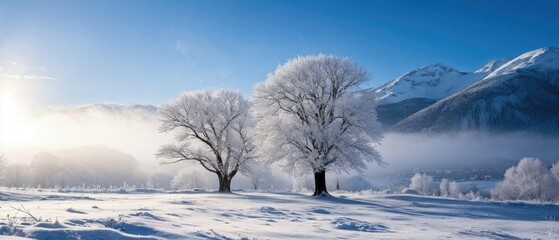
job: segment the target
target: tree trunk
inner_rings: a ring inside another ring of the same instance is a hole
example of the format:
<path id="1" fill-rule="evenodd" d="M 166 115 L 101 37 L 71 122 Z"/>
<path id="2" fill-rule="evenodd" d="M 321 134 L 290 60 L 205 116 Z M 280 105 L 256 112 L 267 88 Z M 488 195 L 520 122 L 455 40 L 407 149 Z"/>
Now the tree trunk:
<path id="1" fill-rule="evenodd" d="M 325 177 L 325 170 L 320 170 L 322 171 L 316 172 L 314 173 L 315 185 L 315 190 L 313 196 L 328 196 L 329 194 L 327 191 Z"/>
<path id="2" fill-rule="evenodd" d="M 219 184 L 219 192 L 231 192 L 231 186 L 230 188 L 231 182 L 231 178 L 224 176 L 218 174 Z"/>

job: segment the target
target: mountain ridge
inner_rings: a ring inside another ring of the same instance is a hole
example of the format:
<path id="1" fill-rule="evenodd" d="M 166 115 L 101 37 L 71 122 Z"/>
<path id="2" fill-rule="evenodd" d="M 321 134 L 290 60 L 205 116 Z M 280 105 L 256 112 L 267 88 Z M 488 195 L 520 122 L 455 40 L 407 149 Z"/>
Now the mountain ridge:
<path id="1" fill-rule="evenodd" d="M 483 79 L 509 61 L 511 60 L 507 58 L 499 58 L 486 63 L 483 67 L 473 72 L 463 72 L 456 69 L 451 66 L 442 63 L 430 64 L 408 72 L 393 79 L 377 87 L 366 90 L 376 95 L 378 105 L 387 104 L 392 104 L 400 102 L 404 100 L 416 98 L 426 98 L 436 100 L 440 100 L 458 92 Z"/>
<path id="2" fill-rule="evenodd" d="M 493 60 L 487 63 L 481 68 L 474 72 L 461 72 L 448 65 L 440 63 L 427 65 L 417 69 L 408 72 L 378 87 L 365 90 L 376 96 L 378 107 L 378 114 L 379 120 L 386 130 L 398 122 L 440 100 L 450 96 L 485 78 L 492 71 L 498 68 L 509 60 L 500 58 Z"/>
<path id="3" fill-rule="evenodd" d="M 517 131 L 553 134 L 559 134 L 559 49 L 549 47 L 538 49 L 522 54 L 499 67 L 483 79 L 457 93 L 435 103 L 413 114 L 394 125 L 391 130 L 401 132 L 437 132 L 475 130 L 485 132 L 508 132 Z"/>

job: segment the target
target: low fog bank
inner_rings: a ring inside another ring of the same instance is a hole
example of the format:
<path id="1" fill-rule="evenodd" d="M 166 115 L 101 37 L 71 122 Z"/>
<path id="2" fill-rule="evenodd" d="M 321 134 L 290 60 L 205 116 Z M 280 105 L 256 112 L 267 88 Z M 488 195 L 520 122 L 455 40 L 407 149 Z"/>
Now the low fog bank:
<path id="1" fill-rule="evenodd" d="M 412 176 L 416 173 L 427 173 L 431 175 L 438 181 L 444 178 L 461 182 L 466 186 L 473 185 L 490 188 L 498 181 L 502 179 L 506 170 L 512 166 L 518 164 L 519 160 L 527 156 L 539 158 L 550 167 L 554 163 L 559 160 L 559 152 L 555 146 L 559 146 L 559 137 L 540 136 L 522 133 L 516 133 L 493 135 L 472 132 L 445 135 L 405 134 L 387 133 L 382 143 L 378 148 L 382 155 L 386 165 L 382 167 L 372 163 L 362 173 L 352 172 L 345 174 L 327 173 L 327 185 L 330 190 L 337 189 L 351 191 L 358 191 L 368 189 L 396 189 L 409 184 Z M 274 165 L 270 168 L 270 173 L 266 174 L 260 189 L 269 190 L 283 190 L 304 191 L 313 189 L 313 177 L 310 173 L 304 176 L 293 177 L 283 173 L 278 166 Z M 233 188 L 251 188 L 250 180 L 239 174 L 233 182 Z M 209 175 L 210 180 L 216 177 Z"/>
<path id="2" fill-rule="evenodd" d="M 502 169 L 501 175 L 509 167 L 516 164 L 522 157 L 536 157 L 548 164 L 559 161 L 559 137 L 541 136 L 524 133 L 495 134 L 491 135 L 483 133 L 469 132 L 467 133 L 457 133 L 442 135 L 387 133 L 383 142 L 379 149 L 387 165 L 384 167 L 372 166 L 366 171 L 366 175 L 373 177 L 380 177 L 412 172 L 431 170 L 457 170 L 470 171 L 473 175 L 477 174 L 471 170 L 480 169 Z"/>
<path id="3" fill-rule="evenodd" d="M 161 143 L 172 141 L 172 136 L 159 133 L 158 129 L 159 125 L 156 111 L 156 107 L 148 105 L 113 105 L 98 104 L 68 109 L 56 109 L 42 114 L 36 117 L 31 121 L 32 137 L 24 145 L 4 147 L 3 151 L 7 153 L 10 163 L 29 164 L 35 155 L 41 152 L 48 152 L 53 153 L 86 146 L 102 145 L 130 154 L 139 162 L 139 167 L 146 172 L 157 167 L 158 163 L 154 156 L 154 152 L 158 149 Z"/>
<path id="4" fill-rule="evenodd" d="M 559 160 L 559 137 L 542 136 L 526 133 L 515 133 L 491 134 L 476 132 L 458 133 L 433 135 L 429 134 L 412 134 L 386 133 L 383 142 L 378 148 L 386 164 L 382 167 L 372 163 L 361 173 L 354 173 L 339 175 L 331 173 L 327 176 L 327 184 L 329 189 L 335 189 L 337 184 L 342 190 L 355 190 L 374 189 L 378 190 L 389 189 L 398 189 L 408 185 L 412 176 L 416 173 L 426 173 L 431 175 L 438 181 L 444 178 L 458 181 L 466 186 L 484 187 L 486 185 L 490 186 L 487 190 L 503 178 L 506 170 L 515 165 L 524 157 L 534 157 L 540 159 L 548 167 Z M 312 177 L 308 175 L 302 180 L 304 188 L 312 189 L 313 185 Z"/>
<path id="5" fill-rule="evenodd" d="M 139 163 L 129 154 L 103 146 L 97 146 L 81 147 L 52 153 L 48 152 L 41 152 L 34 155 L 30 163 L 8 163 L 4 179 L 4 184 L 9 187 L 35 187 L 39 188 L 72 187 L 78 186 L 85 187 L 101 187 L 106 188 L 111 186 L 136 185 L 141 186 L 144 182 L 145 178 L 139 170 Z"/>
<path id="6" fill-rule="evenodd" d="M 173 142 L 173 135 L 158 132 L 159 123 L 156 107 L 139 105 L 134 106 L 98 104 L 69 109 L 57 109 L 47 112 L 32 119 L 33 136 L 25 145 L 5 146 L 0 150 L 6 153 L 8 160 L 6 168 L 6 176 L 3 184 L 12 187 L 41 187 L 45 188 L 58 187 L 85 187 L 89 188 L 132 187 L 139 187 L 173 189 L 188 188 L 217 189 L 218 183 L 216 175 L 207 171 L 197 164 L 184 162 L 170 165 L 160 165 L 154 154 L 162 144 Z M 266 175 L 258 179 L 258 188 L 264 190 L 290 190 L 292 185 L 291 178 L 283 173 L 276 167 L 270 167 Z M 233 182 L 233 188 L 254 189 L 251 179 L 238 173 Z M 182 183 L 177 181 L 182 173 Z"/>
<path id="7" fill-rule="evenodd" d="M 173 135 L 158 133 L 159 123 L 155 106 L 92 105 L 73 109 L 55 110 L 37 117 L 33 122 L 34 137 L 25 145 L 1 149 L 7 154 L 8 161 L 6 181 L 11 181 L 10 186 L 52 187 L 57 186 L 123 186 L 150 187 L 172 189 L 188 188 L 217 189 L 217 177 L 194 163 L 181 163 L 165 166 L 159 165 L 154 155 L 161 144 L 173 142 Z M 341 175 L 329 172 L 327 178 L 329 189 L 355 190 L 386 187 L 409 179 L 415 172 L 427 172 L 438 178 L 444 177 L 457 180 L 493 180 L 502 178 L 505 170 L 514 165 L 523 157 L 536 157 L 548 164 L 559 160 L 559 137 L 546 137 L 520 133 L 492 135 L 477 133 L 465 133 L 444 135 L 408 134 L 387 133 L 378 149 L 387 165 L 383 167 L 372 164 L 360 174 L 355 172 Z M 265 169 L 256 186 L 259 190 L 295 190 L 300 191 L 314 188 L 311 174 L 295 178 L 284 173 L 275 165 Z M 254 178 L 238 173 L 232 183 L 232 188 L 254 189 Z"/>

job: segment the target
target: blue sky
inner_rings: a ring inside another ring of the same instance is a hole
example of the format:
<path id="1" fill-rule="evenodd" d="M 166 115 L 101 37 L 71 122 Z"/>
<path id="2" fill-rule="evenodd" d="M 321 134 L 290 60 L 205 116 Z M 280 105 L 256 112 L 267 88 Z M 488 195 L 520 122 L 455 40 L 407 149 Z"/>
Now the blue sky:
<path id="1" fill-rule="evenodd" d="M 0 72 L 3 81 L 11 81 L 11 86 L 20 96 L 33 95 L 36 103 L 51 106 L 73 106 L 100 102 L 130 104 L 159 104 L 175 97 L 182 91 L 222 87 L 239 89 L 249 97 L 255 83 L 261 81 L 280 64 L 295 56 L 321 53 L 352 57 L 371 72 L 372 80 L 367 87 L 374 87 L 408 71 L 428 64 L 443 62 L 463 71 L 474 71 L 493 58 L 513 57 L 527 51 L 547 46 L 559 47 L 559 4 L 554 1 L 413 1 L 137 1 L 38 1 L 2 0 L 0 4 Z"/>

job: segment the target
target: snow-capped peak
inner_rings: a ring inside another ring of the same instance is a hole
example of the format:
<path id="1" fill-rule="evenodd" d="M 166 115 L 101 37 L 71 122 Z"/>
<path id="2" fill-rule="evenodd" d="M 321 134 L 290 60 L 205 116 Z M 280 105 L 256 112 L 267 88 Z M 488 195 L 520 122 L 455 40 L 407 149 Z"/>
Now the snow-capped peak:
<path id="1" fill-rule="evenodd" d="M 475 72 L 476 73 L 488 73 L 488 74 L 494 71 L 511 60 L 510 58 L 499 58 L 501 59 L 496 59 L 489 62 L 483 67 Z"/>
<path id="2" fill-rule="evenodd" d="M 379 104 L 395 103 L 406 99 L 415 98 L 441 99 L 453 94 L 467 86 L 471 85 L 476 78 L 474 73 L 467 73 L 461 72 L 448 65 L 440 63 L 426 66 L 406 73 L 377 88 L 371 90 L 376 94 Z"/>
<path id="3" fill-rule="evenodd" d="M 442 63 L 439 63 L 435 64 L 431 64 L 415 70 L 413 70 L 399 77 L 398 79 L 406 79 L 406 77 L 412 77 L 410 76 L 419 77 L 423 77 L 427 76 L 432 77 L 440 76 L 453 72 L 459 72 L 459 71 L 448 65 Z"/>
<path id="4" fill-rule="evenodd" d="M 523 54 L 504 64 L 488 75 L 486 78 L 489 78 L 518 72 L 522 70 L 529 70 L 534 73 L 543 72 L 548 69 L 553 69 L 559 67 L 559 49 L 552 47 L 545 47 L 528 52 Z"/>

